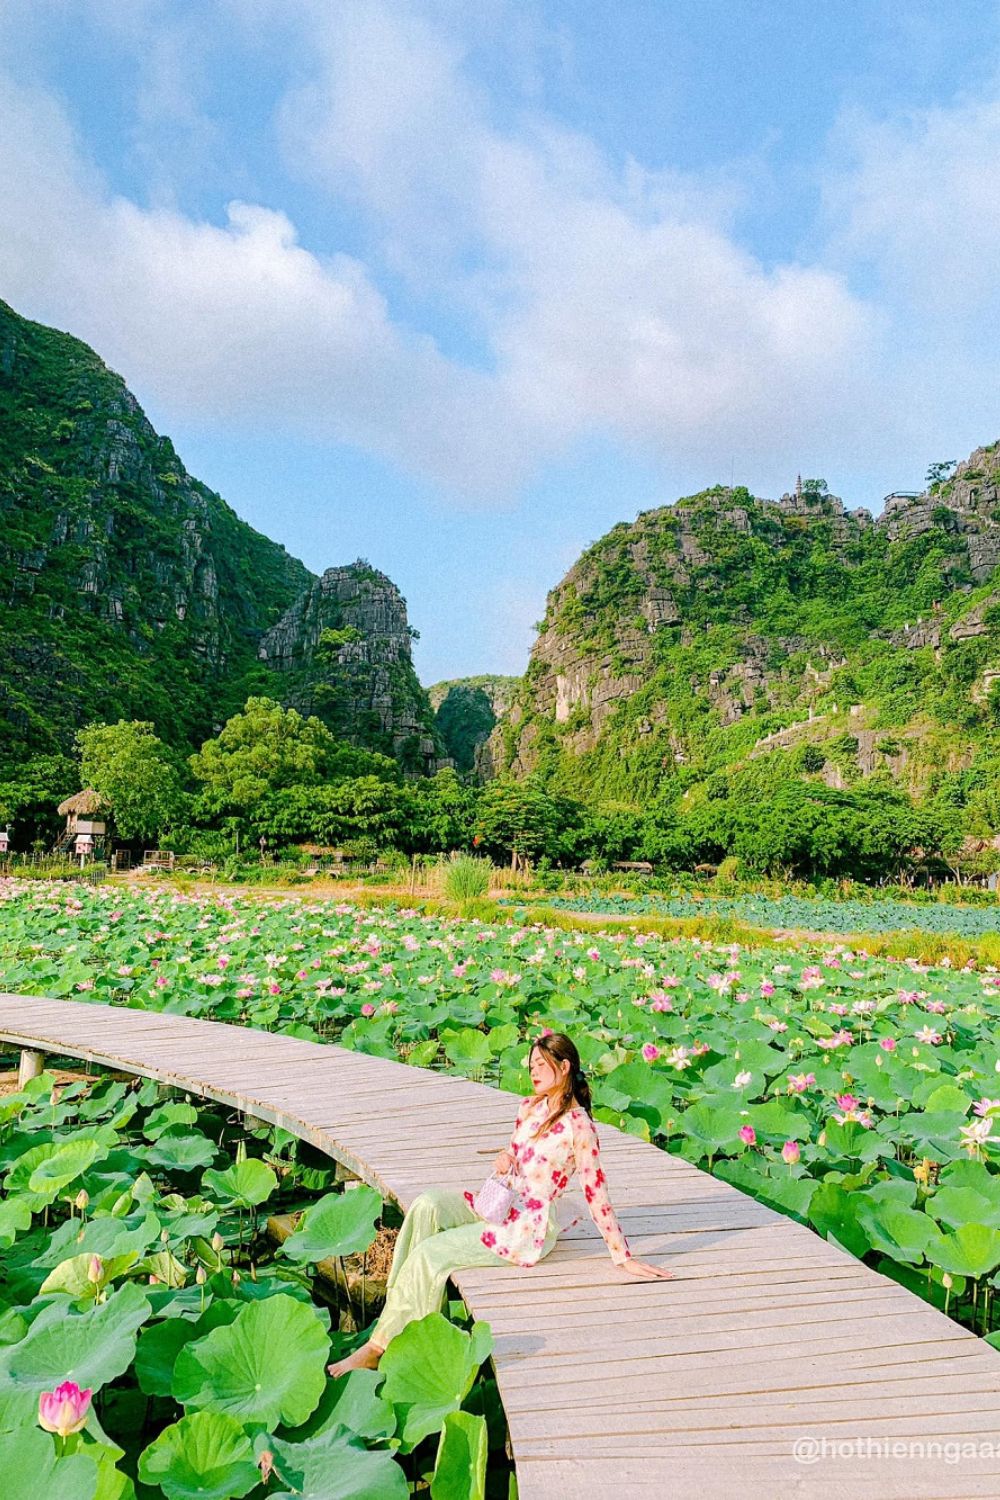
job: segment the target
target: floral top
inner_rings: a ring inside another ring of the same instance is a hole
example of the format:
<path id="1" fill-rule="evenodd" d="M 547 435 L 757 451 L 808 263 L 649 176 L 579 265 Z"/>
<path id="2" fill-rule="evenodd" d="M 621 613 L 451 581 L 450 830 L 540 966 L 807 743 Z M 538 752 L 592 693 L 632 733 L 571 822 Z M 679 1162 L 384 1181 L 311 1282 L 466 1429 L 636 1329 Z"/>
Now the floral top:
<path id="1" fill-rule="evenodd" d="M 581 1106 L 573 1106 L 537 1141 L 531 1138 L 548 1109 L 548 1100 L 543 1096 L 532 1096 L 521 1100 L 509 1147 L 516 1164 L 510 1180 L 516 1194 L 504 1223 L 490 1226 L 480 1236 L 482 1243 L 513 1264 L 528 1268 L 539 1261 L 549 1225 L 550 1212 L 576 1172 L 591 1215 L 617 1265 L 632 1256 L 613 1210 L 601 1164 L 598 1137 L 594 1122 Z M 472 1205 L 474 1194 L 465 1191 L 465 1199 Z"/>

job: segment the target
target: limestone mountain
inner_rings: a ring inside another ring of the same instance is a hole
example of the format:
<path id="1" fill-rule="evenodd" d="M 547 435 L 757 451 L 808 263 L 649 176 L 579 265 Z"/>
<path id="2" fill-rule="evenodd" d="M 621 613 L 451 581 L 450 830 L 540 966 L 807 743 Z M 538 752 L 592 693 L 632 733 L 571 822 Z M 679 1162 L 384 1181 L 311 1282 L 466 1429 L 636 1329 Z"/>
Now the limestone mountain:
<path id="1" fill-rule="evenodd" d="M 605 798 L 641 801 L 774 751 L 793 751 L 798 768 L 837 787 L 881 769 L 919 791 L 937 771 L 969 769 L 990 739 L 1000 705 L 993 687 L 1000 675 L 1000 443 L 978 451 L 922 494 L 890 496 L 877 520 L 865 509 L 849 510 L 817 480 L 775 500 L 754 498 L 746 489 L 717 487 L 618 525 L 585 553 L 551 594 L 525 679 L 506 718 L 493 732 L 487 752 L 494 771 L 543 772 L 568 789 Z"/>
<path id="2" fill-rule="evenodd" d="M 353 635 L 336 660 L 323 662 L 324 680 L 336 679 L 334 724 L 361 744 L 399 748 L 413 735 L 431 740 L 431 710 L 410 665 L 405 607 L 393 584 L 371 570 L 335 569 L 319 580 L 300 562 L 241 520 L 222 499 L 186 471 L 169 439 L 156 433 L 120 377 L 80 340 L 22 318 L 0 301 L 0 771 L 0 777 L 34 757 L 66 751 L 80 725 L 123 717 L 153 720 L 160 735 L 184 752 L 200 742 L 253 692 L 301 698 L 311 670 L 312 624 L 335 625 L 334 599 Z"/>
<path id="3" fill-rule="evenodd" d="M 485 774 L 482 758 L 492 732 L 499 721 L 510 709 L 520 681 L 517 677 L 489 675 L 480 675 L 475 677 L 439 682 L 428 689 L 431 705 L 435 712 L 435 724 L 448 755 L 459 772 Z"/>
<path id="4" fill-rule="evenodd" d="M 290 607 L 261 640 L 258 658 L 281 675 L 280 697 L 304 714 L 316 714 L 339 736 L 395 756 L 408 771 L 433 771 L 445 756 L 428 696 L 420 685 L 411 661 L 412 628 L 408 625 L 405 601 L 390 579 L 361 559 L 349 566 L 328 569 Z"/>

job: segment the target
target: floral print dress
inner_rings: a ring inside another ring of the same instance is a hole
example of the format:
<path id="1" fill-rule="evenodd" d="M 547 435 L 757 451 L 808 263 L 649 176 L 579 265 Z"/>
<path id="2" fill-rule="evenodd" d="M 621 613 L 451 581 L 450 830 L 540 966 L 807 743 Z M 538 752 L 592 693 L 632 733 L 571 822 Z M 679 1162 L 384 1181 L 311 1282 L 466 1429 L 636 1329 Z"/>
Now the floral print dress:
<path id="1" fill-rule="evenodd" d="M 545 1096 L 532 1096 L 521 1100 L 508 1151 L 517 1163 L 510 1179 L 516 1196 L 504 1223 L 488 1226 L 480 1236 L 482 1243 L 513 1264 L 529 1268 L 541 1258 L 551 1214 L 557 1214 L 555 1206 L 575 1172 L 594 1222 L 604 1238 L 615 1264 L 621 1264 L 632 1256 L 613 1209 L 601 1163 L 596 1124 L 580 1105 L 570 1109 L 538 1139 L 531 1138 L 550 1108 Z M 578 1216 L 560 1222 L 560 1230 L 577 1221 Z M 466 1190 L 464 1196 L 471 1207 L 474 1195 Z"/>

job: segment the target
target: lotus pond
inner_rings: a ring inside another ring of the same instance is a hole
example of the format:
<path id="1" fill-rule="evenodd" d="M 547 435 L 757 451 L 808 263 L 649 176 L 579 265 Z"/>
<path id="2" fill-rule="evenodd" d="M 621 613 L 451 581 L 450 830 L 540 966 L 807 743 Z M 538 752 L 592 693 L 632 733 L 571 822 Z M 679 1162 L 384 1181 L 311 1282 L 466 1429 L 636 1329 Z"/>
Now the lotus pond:
<path id="1" fill-rule="evenodd" d="M 735 897 L 647 896 L 597 895 L 574 897 L 544 897 L 544 904 L 550 909 L 611 917 L 660 917 L 669 918 L 718 917 L 765 929 L 797 929 L 836 934 L 914 932 L 969 938 L 1000 934 L 1000 904 L 985 907 L 959 906 L 937 901 L 863 900 L 835 900 L 788 895 L 773 898 L 755 894 Z M 509 899 L 503 904 L 515 907 L 519 904 Z"/>
<path id="2" fill-rule="evenodd" d="M 61 1083 L 45 1073 L 0 1102 L 0 1462 L 4 1493 L 28 1500 L 264 1500 L 403 1500 L 417 1489 L 437 1500 L 509 1495 L 502 1412 L 493 1382 L 477 1374 L 492 1345 L 487 1324 L 464 1328 L 437 1313 L 410 1325 L 388 1349 L 378 1372 L 360 1371 L 330 1382 L 325 1365 L 358 1342 L 317 1292 L 316 1263 L 368 1249 L 384 1206 L 378 1193 L 358 1183 L 334 1190 L 334 1165 L 284 1133 L 137 1081 L 93 1078 Z M 263 1218 L 277 1207 L 305 1209 L 277 1252 L 261 1232 Z"/>
<path id="3" fill-rule="evenodd" d="M 812 952 L 769 946 L 750 948 L 627 932 L 578 932 L 423 916 L 412 910 L 290 899 L 275 901 L 115 889 L 71 890 L 8 887 L 0 915 L 0 988 L 198 1015 L 258 1026 L 477 1078 L 517 1093 L 528 1092 L 527 1041 L 545 1025 L 574 1035 L 592 1079 L 596 1117 L 677 1153 L 830 1238 L 979 1332 L 992 1333 L 1000 1251 L 1000 972 L 879 958 L 836 944 Z"/>

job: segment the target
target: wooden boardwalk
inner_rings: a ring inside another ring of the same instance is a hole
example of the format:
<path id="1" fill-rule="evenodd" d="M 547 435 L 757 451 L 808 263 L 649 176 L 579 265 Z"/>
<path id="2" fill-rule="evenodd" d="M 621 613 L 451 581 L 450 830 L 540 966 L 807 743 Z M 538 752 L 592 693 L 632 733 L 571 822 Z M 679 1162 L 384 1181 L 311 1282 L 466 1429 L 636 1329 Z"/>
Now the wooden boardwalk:
<path id="1" fill-rule="evenodd" d="M 917 1298 L 802 1227 L 684 1162 L 606 1125 L 599 1127 L 610 1191 L 634 1254 L 672 1267 L 675 1281 L 629 1282 L 615 1269 L 589 1220 L 566 1234 L 548 1258 L 530 1271 L 504 1265 L 461 1272 L 456 1279 L 469 1307 L 493 1326 L 497 1375 L 509 1425 L 521 1500 L 603 1500 L 616 1493 L 668 1500 L 780 1500 L 848 1491 L 855 1500 L 952 1500 L 1000 1495 L 1000 1355 Z M 405 1207 L 426 1186 L 476 1187 L 512 1128 L 515 1100 L 484 1086 L 340 1049 L 201 1020 L 83 1003 L 0 995 L 0 1040 L 17 1047 L 85 1059 L 162 1080 L 276 1123 L 320 1148 Z"/>

